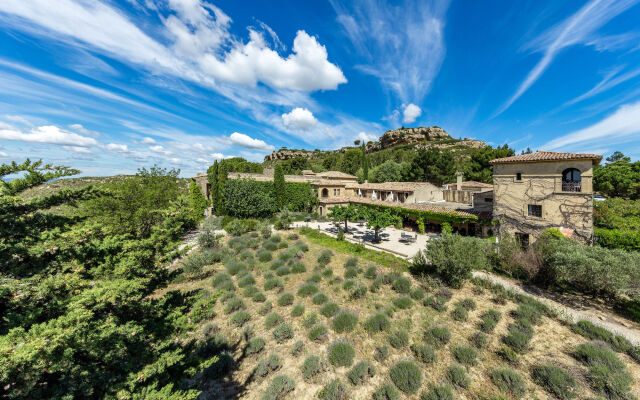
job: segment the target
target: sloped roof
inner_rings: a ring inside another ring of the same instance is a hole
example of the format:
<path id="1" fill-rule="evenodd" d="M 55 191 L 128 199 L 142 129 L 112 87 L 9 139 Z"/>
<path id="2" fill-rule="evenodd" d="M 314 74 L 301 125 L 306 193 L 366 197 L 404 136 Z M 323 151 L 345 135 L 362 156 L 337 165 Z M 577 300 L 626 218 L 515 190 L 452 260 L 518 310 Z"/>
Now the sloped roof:
<path id="1" fill-rule="evenodd" d="M 602 155 L 583 153 L 569 153 L 545 151 L 540 151 L 532 153 L 495 159 L 490 161 L 490 164 L 515 163 L 537 162 L 546 161 L 555 161 L 578 160 L 593 160 L 595 164 L 598 164 L 602 158 Z"/>
<path id="2" fill-rule="evenodd" d="M 372 190 L 391 191 L 402 191 L 413 192 L 417 188 L 427 186 L 435 186 L 430 183 L 426 182 L 385 182 L 383 183 L 373 183 L 353 184 L 349 184 L 345 187 L 352 189 Z"/>
<path id="3" fill-rule="evenodd" d="M 338 171 L 327 171 L 325 172 L 318 173 L 315 175 L 320 177 L 327 178 L 338 178 L 353 179 L 357 179 L 356 176 L 345 173 Z"/>
<path id="4" fill-rule="evenodd" d="M 472 187 L 491 188 L 494 186 L 491 184 L 484 183 L 475 181 L 465 181 L 463 182 L 462 183 L 462 188 Z M 457 190 L 457 182 L 455 182 L 447 184 L 450 187 L 455 185 Z"/>

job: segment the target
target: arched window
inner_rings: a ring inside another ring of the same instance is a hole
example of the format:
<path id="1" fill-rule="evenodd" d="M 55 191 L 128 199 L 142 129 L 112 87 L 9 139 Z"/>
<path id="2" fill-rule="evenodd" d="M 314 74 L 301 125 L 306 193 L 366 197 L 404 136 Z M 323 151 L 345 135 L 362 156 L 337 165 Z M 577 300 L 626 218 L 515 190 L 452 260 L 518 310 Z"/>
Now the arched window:
<path id="1" fill-rule="evenodd" d="M 581 192 L 581 173 L 578 169 L 570 168 L 563 171 L 562 178 L 562 191 L 575 192 Z"/>
<path id="2" fill-rule="evenodd" d="M 321 194 L 322 197 L 324 198 L 328 197 L 329 193 L 328 189 L 327 188 L 323 188 Z"/>

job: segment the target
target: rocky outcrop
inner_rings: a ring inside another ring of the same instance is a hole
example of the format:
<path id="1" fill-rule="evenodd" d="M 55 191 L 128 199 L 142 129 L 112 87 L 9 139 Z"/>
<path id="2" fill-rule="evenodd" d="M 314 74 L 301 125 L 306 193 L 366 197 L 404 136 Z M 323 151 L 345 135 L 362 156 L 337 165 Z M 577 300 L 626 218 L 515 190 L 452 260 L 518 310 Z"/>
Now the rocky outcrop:
<path id="1" fill-rule="evenodd" d="M 265 157 L 264 161 L 270 161 L 285 160 L 294 158 L 298 157 L 311 158 L 313 157 L 314 152 L 307 151 L 303 150 L 296 150 L 280 149 L 282 150 L 277 150 L 266 156 Z"/>
<path id="2" fill-rule="evenodd" d="M 380 138 L 378 142 L 374 142 L 367 146 L 370 151 L 380 150 L 402 144 L 408 144 L 425 141 L 430 141 L 443 138 L 446 139 L 450 139 L 450 136 L 440 127 L 436 126 L 432 127 L 404 128 L 386 131 Z"/>

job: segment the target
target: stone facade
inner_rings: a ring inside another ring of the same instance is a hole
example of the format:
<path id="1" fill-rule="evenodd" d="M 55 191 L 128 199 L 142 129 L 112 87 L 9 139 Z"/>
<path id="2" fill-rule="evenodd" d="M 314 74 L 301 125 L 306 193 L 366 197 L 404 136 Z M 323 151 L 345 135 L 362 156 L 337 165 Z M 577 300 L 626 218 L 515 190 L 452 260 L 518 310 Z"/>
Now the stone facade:
<path id="1" fill-rule="evenodd" d="M 522 241 L 533 242 L 547 228 L 557 228 L 567 235 L 585 243 L 591 243 L 593 239 L 593 164 L 600 162 L 598 158 L 586 158 L 576 155 L 575 159 L 555 159 L 546 155 L 542 157 L 532 157 L 525 161 L 511 161 L 507 158 L 492 161 L 494 168 L 493 218 L 499 221 L 499 231 L 503 233 L 516 234 Z M 577 171 L 578 180 L 567 182 L 563 175 L 572 171 Z"/>

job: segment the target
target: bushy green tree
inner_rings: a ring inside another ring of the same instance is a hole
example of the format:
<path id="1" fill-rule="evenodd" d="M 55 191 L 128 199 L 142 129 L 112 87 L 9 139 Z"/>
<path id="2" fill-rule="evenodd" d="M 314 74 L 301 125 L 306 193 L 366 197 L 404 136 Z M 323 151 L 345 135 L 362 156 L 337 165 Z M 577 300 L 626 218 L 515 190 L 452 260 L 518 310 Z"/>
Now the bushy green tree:
<path id="1" fill-rule="evenodd" d="M 336 206 L 329 208 L 329 218 L 335 222 L 344 222 L 344 232 L 348 231 L 348 225 L 347 225 L 349 221 L 355 221 L 360 215 L 359 210 L 355 207 L 350 204 L 346 206 Z"/>
<path id="2" fill-rule="evenodd" d="M 222 192 L 224 187 L 227 180 L 229 170 L 228 169 L 228 164 L 220 162 L 218 166 L 217 179 L 217 190 L 218 194 L 216 200 L 215 211 L 217 215 L 225 215 L 226 213 L 224 198 L 224 196 Z"/>
<path id="3" fill-rule="evenodd" d="M 594 167 L 594 189 L 609 197 L 621 197 L 633 199 L 640 199 L 640 161 L 632 162 L 629 157 L 625 157 L 622 153 L 616 152 L 617 154 L 607 159 L 607 165 L 598 165 Z"/>
<path id="4" fill-rule="evenodd" d="M 224 201 L 225 210 L 228 215 L 240 218 L 246 218 L 267 217 L 272 215 L 277 209 L 272 182 L 260 182 L 248 179 L 229 179 L 221 188 L 221 197 Z"/>
<path id="5" fill-rule="evenodd" d="M 208 204 L 207 200 L 204 196 L 200 188 L 195 182 L 196 181 L 191 180 L 189 189 L 190 191 L 190 204 L 194 221 L 199 221 L 204 218 L 204 212 L 207 208 Z"/>
<path id="6" fill-rule="evenodd" d="M 363 175 L 363 180 L 368 182 L 369 178 L 369 172 L 370 162 L 366 152 L 366 147 L 364 143 L 363 143 L 361 147 L 362 154 L 361 167 L 362 165 Z"/>
<path id="7" fill-rule="evenodd" d="M 494 159 L 512 156 L 515 155 L 514 149 L 509 148 L 507 144 L 494 148 L 490 146 L 486 146 L 480 149 L 474 150 L 471 154 L 469 165 L 469 169 L 466 174 L 469 181 L 470 180 L 487 183 L 492 183 L 493 175 L 493 169 L 489 162 Z"/>
<path id="8" fill-rule="evenodd" d="M 301 174 L 302 170 L 312 169 L 308 158 L 300 156 L 298 156 L 280 162 L 276 165 L 275 169 L 279 165 L 283 170 L 284 174 L 297 175 Z"/>
<path id="9" fill-rule="evenodd" d="M 274 191 L 277 209 L 282 209 L 285 205 L 285 181 L 283 169 L 281 164 L 276 164 L 274 171 Z"/>
<path id="10" fill-rule="evenodd" d="M 391 225 L 395 225 L 401 218 L 396 215 L 392 214 L 389 209 L 382 209 L 380 210 L 372 207 L 362 206 L 358 208 L 358 212 L 366 221 L 367 227 L 374 230 L 374 242 L 379 242 L 380 240 L 379 234 L 381 230 Z"/>
<path id="11" fill-rule="evenodd" d="M 487 244 L 481 239 L 443 232 L 441 238 L 428 241 L 424 255 L 429 261 L 433 268 L 447 283 L 453 287 L 461 287 L 462 283 L 471 277 L 471 271 L 476 270 L 485 269 L 488 261 L 487 257 Z M 419 268 L 424 268 L 424 266 L 415 265 Z"/>
<path id="12" fill-rule="evenodd" d="M 263 173 L 263 169 L 262 164 L 254 162 L 250 162 L 240 157 L 234 157 L 221 160 L 219 165 L 224 165 L 226 172 L 252 173 Z"/>
<path id="13" fill-rule="evenodd" d="M 370 177 L 370 181 L 376 183 L 391 182 L 395 182 L 402 181 L 403 177 L 403 170 L 409 166 L 405 165 L 396 162 L 392 160 L 388 160 L 383 163 L 375 167 L 371 170 Z"/>
<path id="14" fill-rule="evenodd" d="M 352 148 L 345 151 L 340 162 L 340 171 L 353 175 L 355 175 L 358 170 L 361 166 L 362 156 L 360 150 L 356 148 Z"/>
<path id="15" fill-rule="evenodd" d="M 452 153 L 447 150 L 442 150 L 438 148 L 432 148 L 428 149 L 420 149 L 405 172 L 404 181 L 429 182 L 437 186 L 440 186 L 445 183 L 455 180 L 456 166 Z"/>

